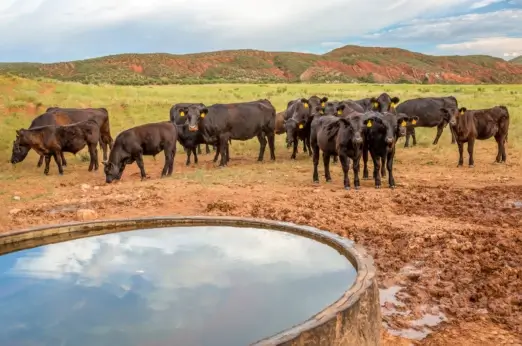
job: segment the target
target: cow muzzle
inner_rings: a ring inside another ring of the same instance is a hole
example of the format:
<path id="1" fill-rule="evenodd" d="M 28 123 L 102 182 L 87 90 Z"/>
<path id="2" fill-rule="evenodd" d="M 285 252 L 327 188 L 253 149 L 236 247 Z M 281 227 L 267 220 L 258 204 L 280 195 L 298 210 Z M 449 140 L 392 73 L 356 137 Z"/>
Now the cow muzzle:
<path id="1" fill-rule="evenodd" d="M 390 146 L 393 144 L 393 137 L 387 137 L 386 140 L 385 139 L 387 145 Z"/>
<path id="2" fill-rule="evenodd" d="M 199 127 L 195 126 L 190 125 L 189 127 L 189 131 L 194 132 L 195 132 L 199 129 L 197 128 Z"/>
<path id="3" fill-rule="evenodd" d="M 354 143 L 358 145 L 362 144 L 363 142 L 363 138 L 360 136 L 356 136 L 354 139 Z"/>

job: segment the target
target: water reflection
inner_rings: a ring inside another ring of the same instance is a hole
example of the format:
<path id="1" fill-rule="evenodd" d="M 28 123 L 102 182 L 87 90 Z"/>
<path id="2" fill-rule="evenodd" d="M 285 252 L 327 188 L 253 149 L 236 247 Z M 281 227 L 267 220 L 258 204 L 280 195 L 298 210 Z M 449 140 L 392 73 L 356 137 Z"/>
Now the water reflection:
<path id="1" fill-rule="evenodd" d="M 173 229 L 164 228 L 107 235 L 76 240 L 10 254 L 0 257 L 0 345 L 71 345 L 75 346 L 162 345 L 205 345 L 226 346 L 245 345 L 301 322 L 339 298 L 355 277 L 355 271 L 348 261 L 331 248 L 306 238 L 279 232 L 243 228 L 221 227 L 186 227 Z"/>

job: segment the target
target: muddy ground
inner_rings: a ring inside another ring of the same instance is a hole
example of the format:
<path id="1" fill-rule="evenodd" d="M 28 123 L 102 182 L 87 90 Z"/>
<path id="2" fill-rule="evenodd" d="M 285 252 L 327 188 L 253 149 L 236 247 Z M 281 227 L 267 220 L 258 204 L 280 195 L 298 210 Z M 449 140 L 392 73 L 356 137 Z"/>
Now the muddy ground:
<path id="1" fill-rule="evenodd" d="M 395 190 L 388 189 L 386 180 L 382 190 L 374 189 L 373 181 L 363 181 L 361 191 L 346 191 L 342 189 L 342 178 L 339 164 L 332 167 L 333 182 L 314 185 L 311 180 L 311 160 L 300 151 L 297 161 L 289 161 L 290 152 L 278 145 L 278 162 L 255 162 L 256 151 L 238 153 L 235 141 L 231 148 L 231 163 L 225 170 L 213 166 L 210 155 L 201 155 L 199 165 L 184 166 L 185 154 L 177 153 L 174 177 L 165 179 L 158 179 L 164 161 L 161 156 L 146 161 L 146 169 L 151 178 L 142 182 L 136 165 L 128 167 L 121 182 L 107 185 L 102 172 L 87 173 L 87 163 L 72 165 L 61 178 L 52 166 L 50 176 L 44 177 L 41 169 L 35 169 L 37 158 L 32 156 L 2 181 L 0 227 L 2 231 L 95 218 L 113 218 L 178 215 L 226 215 L 273 219 L 311 225 L 343 235 L 364 245 L 374 257 L 379 271 L 383 317 L 383 341 L 385 345 L 485 345 L 522 344 L 522 165 L 516 150 L 511 148 L 507 165 L 492 164 L 496 147 L 495 142 L 476 145 L 475 168 L 456 168 L 456 151 L 439 151 L 430 146 L 408 149 L 398 148 L 395 176 L 398 186 Z"/>

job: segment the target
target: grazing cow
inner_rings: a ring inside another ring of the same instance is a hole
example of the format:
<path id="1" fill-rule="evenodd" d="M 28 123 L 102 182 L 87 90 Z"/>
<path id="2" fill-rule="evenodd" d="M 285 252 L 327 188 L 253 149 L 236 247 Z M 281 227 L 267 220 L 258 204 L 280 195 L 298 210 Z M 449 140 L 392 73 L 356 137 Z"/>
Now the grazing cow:
<path id="1" fill-rule="evenodd" d="M 386 93 L 382 93 L 379 97 L 375 98 L 376 97 L 372 97 L 370 100 L 372 106 L 372 110 L 378 112 L 382 113 L 385 112 L 390 112 L 394 113 L 395 112 L 395 108 L 401 100 L 397 97 L 391 97 Z"/>
<path id="2" fill-rule="evenodd" d="M 393 174 L 393 163 L 395 152 L 395 144 L 398 137 L 405 135 L 407 123 L 404 115 L 399 116 L 395 114 L 387 112 L 383 113 L 373 112 L 367 112 L 365 121 L 367 128 L 365 134 L 365 140 L 363 150 L 363 157 L 364 163 L 363 178 L 368 178 L 367 160 L 369 150 L 374 166 L 374 171 L 373 175 L 375 180 L 375 188 L 381 188 L 381 163 L 386 165 L 388 172 L 389 187 L 394 189 L 395 185 Z"/>
<path id="3" fill-rule="evenodd" d="M 310 147 L 309 141 L 309 137 L 310 125 L 312 121 L 313 114 L 312 110 L 316 110 L 318 106 L 324 108 L 326 103 L 329 99 L 326 97 L 319 97 L 314 95 L 308 99 L 304 98 L 293 100 L 288 102 L 286 113 L 284 117 L 285 124 L 288 119 L 294 119 L 298 127 L 302 124 L 303 126 L 303 131 L 308 132 L 303 135 L 303 150 L 306 154 L 307 150 L 307 147 Z M 287 148 L 291 147 L 291 139 L 287 137 Z"/>
<path id="4" fill-rule="evenodd" d="M 506 161 L 506 157 L 505 142 L 507 141 L 509 126 L 509 114 L 508 109 L 504 106 L 497 106 L 487 109 L 467 110 L 464 106 L 451 114 L 450 125 L 454 130 L 459 152 L 459 157 L 458 166 L 463 166 L 463 147 L 464 143 L 468 142 L 469 167 L 474 167 L 474 159 L 473 157 L 475 140 L 485 140 L 494 137 L 497 143 L 498 147 L 496 159 L 496 163 L 502 163 Z M 443 112 L 448 112 L 445 108 Z"/>
<path id="5" fill-rule="evenodd" d="M 63 152 L 69 152 L 75 154 L 87 146 L 89 151 L 90 158 L 89 171 L 98 170 L 99 165 L 98 160 L 97 144 L 100 140 L 100 129 L 98 123 L 93 119 L 63 126 L 51 125 L 36 127 L 29 129 L 21 129 L 16 131 L 16 139 L 13 144 L 11 163 L 15 164 L 24 160 L 29 149 L 33 149 L 40 155 L 45 157 L 45 165 L 44 174 L 49 175 L 49 170 L 50 158 L 53 157 L 58 167 L 59 174 L 63 176 L 63 167 L 62 162 Z"/>
<path id="6" fill-rule="evenodd" d="M 171 107 L 169 112 L 170 116 L 170 121 L 176 125 L 185 125 L 187 121 L 187 117 L 185 112 L 181 112 L 180 109 L 191 106 L 192 105 L 196 105 L 201 107 L 205 107 L 205 105 L 201 103 L 177 103 Z M 197 155 L 202 153 L 200 145 L 205 143 L 203 142 L 197 144 Z M 187 138 L 186 144 L 194 144 L 198 140 L 190 140 Z M 207 143 L 205 147 L 206 151 L 206 155 L 210 153 L 210 149 Z M 187 148 L 184 144 L 180 142 L 187 152 L 187 156 L 190 156 L 190 153 Z M 194 149 L 193 152 L 195 157 L 195 161 L 197 164 L 197 156 L 195 150 L 195 148 L 191 148 L 191 150 Z M 180 140 L 180 137 L 178 133 L 178 140 Z M 181 128 L 178 126 L 178 130 Z"/>
<path id="7" fill-rule="evenodd" d="M 415 133 L 415 127 L 437 127 L 437 133 L 432 145 L 436 145 L 444 129 L 449 122 L 450 114 L 454 113 L 458 108 L 458 103 L 455 97 L 451 96 L 447 97 L 434 97 L 418 98 L 407 100 L 397 106 L 396 110 L 400 113 L 404 113 L 410 116 L 414 116 L 418 117 L 418 121 L 412 123 L 412 125 L 407 128 L 405 144 L 404 147 L 408 147 L 410 136 L 413 138 L 413 146 L 417 145 Z M 451 143 L 455 144 L 455 138 L 451 125 L 450 130 L 452 138 Z M 443 111 L 444 108 L 448 111 Z"/>
<path id="8" fill-rule="evenodd" d="M 258 160 L 262 162 L 267 141 L 269 145 L 271 160 L 275 160 L 275 149 L 274 145 L 275 133 L 275 125 L 276 111 L 272 104 L 265 99 L 255 101 L 238 103 L 222 104 L 215 104 L 209 107 L 192 107 L 188 109 L 189 130 L 195 132 L 200 130 L 206 143 L 216 143 L 219 147 L 221 158 L 220 167 L 226 166 L 229 161 L 229 148 L 228 143 L 229 139 L 234 139 L 244 141 L 257 136 L 260 143 L 260 148 Z"/>
<path id="9" fill-rule="evenodd" d="M 33 126 L 56 125 L 65 125 L 92 119 L 96 121 L 100 129 L 100 141 L 99 143 L 103 153 L 103 160 L 107 161 L 107 153 L 108 149 L 112 150 L 113 140 L 111 136 L 110 129 L 109 115 L 106 108 L 70 108 L 50 107 L 45 111 L 51 115 L 44 114 L 39 117 L 34 119 L 33 123 L 38 122 L 39 124 Z M 41 156 L 37 166 L 41 166 L 42 157 Z M 63 165 L 67 165 L 65 159 L 62 157 Z"/>
<path id="10" fill-rule="evenodd" d="M 359 189 L 360 185 L 359 176 L 359 166 L 363 143 L 364 119 L 364 114 L 352 112 L 346 105 L 342 104 L 337 107 L 337 111 L 342 115 L 345 110 L 351 115 L 347 116 L 339 116 L 325 115 L 313 121 L 313 127 L 311 133 L 311 138 L 313 154 L 313 163 L 314 167 L 313 176 L 313 182 L 318 183 L 319 181 L 317 168 L 319 159 L 319 150 L 323 151 L 323 160 L 326 182 L 331 181 L 329 165 L 331 155 L 338 155 L 341 162 L 344 177 L 343 181 L 345 189 L 350 189 L 349 174 L 349 159 L 353 160 L 354 185 L 355 189 Z"/>
<path id="11" fill-rule="evenodd" d="M 104 172 L 106 176 L 106 183 L 110 183 L 114 180 L 120 180 L 126 165 L 131 164 L 136 161 L 141 173 L 141 180 L 146 179 L 146 173 L 144 168 L 143 155 L 149 155 L 154 156 L 163 151 L 165 156 L 165 163 L 160 177 L 172 175 L 176 151 L 177 131 L 176 125 L 169 121 L 164 122 L 151 123 L 138 126 L 128 129 L 122 132 L 117 136 L 110 154 L 108 162 L 102 162 L 104 165 Z"/>

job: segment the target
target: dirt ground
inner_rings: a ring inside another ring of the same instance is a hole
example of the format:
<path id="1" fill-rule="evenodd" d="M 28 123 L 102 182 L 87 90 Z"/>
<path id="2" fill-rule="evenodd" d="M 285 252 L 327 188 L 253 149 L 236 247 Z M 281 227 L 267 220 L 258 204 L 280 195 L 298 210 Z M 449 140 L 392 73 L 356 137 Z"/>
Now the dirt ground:
<path id="1" fill-rule="evenodd" d="M 476 145 L 475 168 L 456 168 L 457 152 L 437 152 L 433 147 L 399 148 L 395 166 L 396 190 L 389 190 L 385 179 L 383 189 L 375 190 L 373 181 L 363 180 L 360 191 L 345 191 L 342 187 L 342 177 L 339 165 L 332 166 L 333 183 L 325 184 L 320 164 L 321 184 L 313 185 L 311 159 L 300 151 L 297 161 L 289 161 L 290 152 L 279 145 L 277 149 L 278 161 L 257 163 L 255 151 L 237 154 L 238 141 L 231 146 L 231 161 L 229 167 L 220 170 L 211 163 L 212 155 L 201 155 L 199 165 L 184 166 L 185 155 L 178 151 L 174 177 L 159 180 L 164 158 L 148 159 L 145 166 L 150 179 L 141 182 L 136 165 L 126 168 L 122 181 L 107 186 L 102 172 L 87 173 L 87 163 L 67 167 L 65 176 L 58 176 L 55 167 L 51 167 L 51 176 L 44 177 L 41 169 L 36 169 L 36 157 L 32 156 L 20 167 L 15 167 L 17 177 L 1 181 L 0 231 L 97 218 L 102 219 L 148 216 L 197 215 L 225 215 L 272 219 L 310 225 L 348 237 L 365 246 L 374 257 L 379 271 L 383 317 L 383 345 L 522 345 L 522 164 L 515 151 L 508 152 L 508 163 L 504 165 L 493 164 L 495 143 Z"/>

